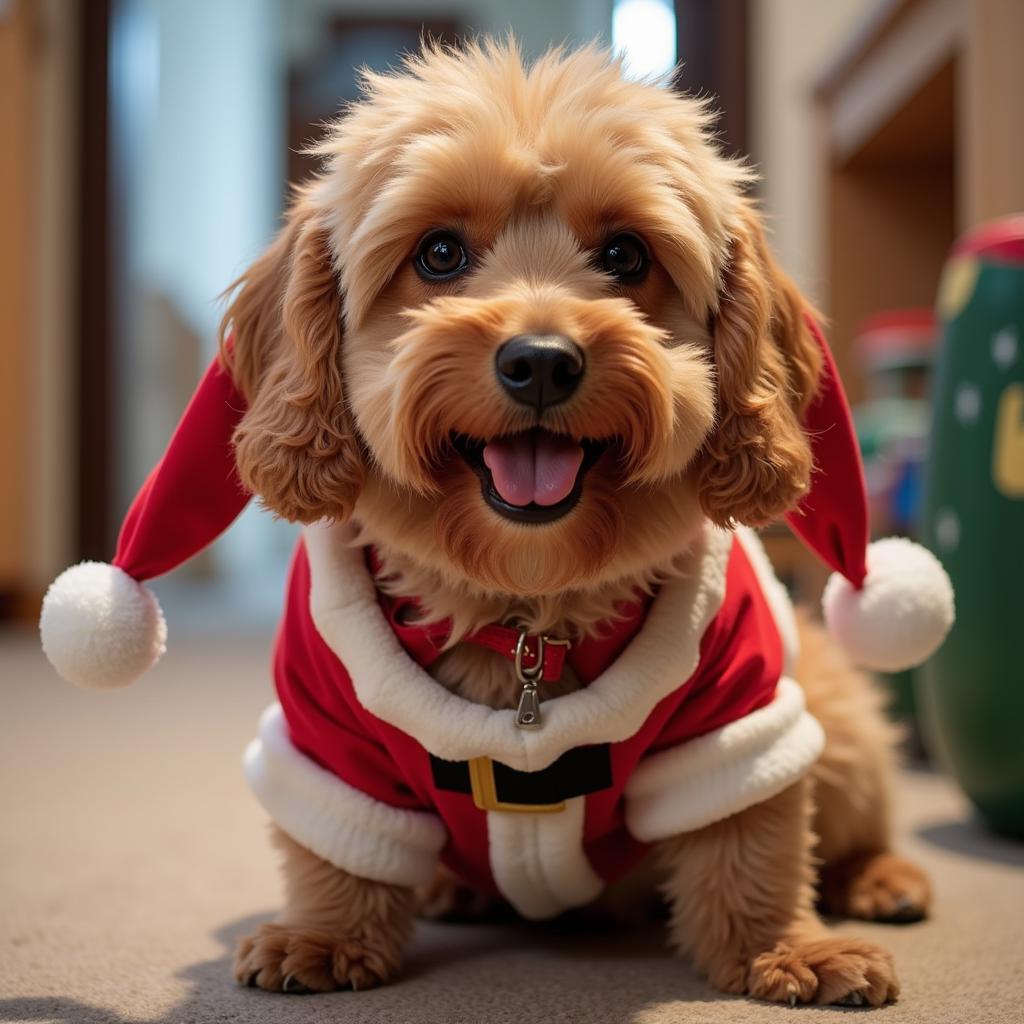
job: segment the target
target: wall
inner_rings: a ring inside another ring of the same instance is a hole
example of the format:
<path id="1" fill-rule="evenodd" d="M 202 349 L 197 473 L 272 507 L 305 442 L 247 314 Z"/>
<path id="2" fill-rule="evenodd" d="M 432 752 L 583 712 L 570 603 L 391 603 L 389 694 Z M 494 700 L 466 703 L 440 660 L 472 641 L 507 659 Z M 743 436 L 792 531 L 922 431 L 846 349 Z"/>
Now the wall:
<path id="1" fill-rule="evenodd" d="M 32 599 L 68 560 L 72 550 L 73 520 L 71 509 L 74 476 L 69 439 L 73 413 L 75 225 L 77 20 L 74 6 L 62 0 L 12 0 L 0 5 L 0 236 L 0 490 L 0 589 Z"/>
<path id="2" fill-rule="evenodd" d="M 112 86 L 114 94 L 114 175 L 120 225 L 115 247 L 119 294 L 117 362 L 120 395 L 117 506 L 122 509 L 162 449 L 181 408 L 175 353 L 165 350 L 193 339 L 184 375 L 194 383 L 197 359 L 204 363 L 213 354 L 219 311 L 217 296 L 260 250 L 276 228 L 281 194 L 283 111 L 276 0 L 122 0 L 117 6 L 112 43 Z"/>
<path id="3" fill-rule="evenodd" d="M 362 0 L 281 0 L 286 24 L 288 53 L 292 59 L 301 60 L 315 50 L 318 40 L 318 25 L 324 17 L 340 14 L 408 15 L 424 18 L 434 15 L 455 16 L 472 32 L 502 34 L 511 28 L 522 43 L 526 53 L 536 55 L 550 45 L 564 41 L 583 42 L 599 37 L 607 42 L 610 33 L 612 0 L 516 0 L 515 4 L 502 0 L 374 0 L 373 4 Z"/>
<path id="4" fill-rule="evenodd" d="M 28 476 L 27 453 L 23 442 L 25 419 L 28 414 L 27 385 L 30 373 L 29 350 L 23 341 L 31 332 L 31 311 L 28 303 L 30 222 L 26 195 L 35 197 L 29 186 L 33 160 L 31 117 L 35 94 L 34 70 L 31 59 L 31 34 L 34 26 L 24 1 L 6 5 L 0 25 L 0 222 L 4 226 L 0 240 L 0 359 L 5 369 L 0 384 L 0 473 L 4 482 L 3 499 L 0 503 L 0 592 L 24 581 L 24 554 L 29 531 L 26 495 Z"/>
<path id="5" fill-rule="evenodd" d="M 818 141 L 811 91 L 820 72 L 866 16 L 879 4 L 874 0 L 751 0 L 751 76 L 752 154 L 761 171 L 764 207 L 769 216 L 773 244 L 783 265 L 815 301 L 826 302 L 822 226 L 824 206 L 817 152 Z"/>
<path id="6" fill-rule="evenodd" d="M 119 0 L 112 33 L 113 155 L 115 197 L 116 357 L 115 515 L 120 516 L 162 451 L 200 373 L 215 351 L 217 327 L 222 309 L 218 296 L 271 239 L 279 220 L 284 160 L 284 69 L 279 0 Z M 217 551 L 216 560 L 240 576 L 258 578 L 268 562 L 279 562 L 288 543 L 269 518 L 250 510 Z"/>

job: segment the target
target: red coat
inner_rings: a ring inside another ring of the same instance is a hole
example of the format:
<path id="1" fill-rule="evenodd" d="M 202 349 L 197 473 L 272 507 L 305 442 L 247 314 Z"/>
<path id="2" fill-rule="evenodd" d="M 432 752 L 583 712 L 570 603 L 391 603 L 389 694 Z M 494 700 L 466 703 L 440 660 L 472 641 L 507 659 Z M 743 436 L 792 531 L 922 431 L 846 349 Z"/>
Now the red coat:
<path id="1" fill-rule="evenodd" d="M 695 558 L 693 576 L 665 585 L 654 599 L 631 604 L 600 636 L 580 640 L 565 656 L 584 689 L 542 704 L 543 724 L 535 733 L 517 728 L 512 710 L 495 711 L 455 696 L 423 672 L 440 656 L 446 630 L 401 624 L 403 604 L 377 594 L 363 553 L 346 547 L 342 529 L 316 527 L 296 551 L 274 662 L 278 704 L 268 710 L 246 758 L 247 774 L 257 795 L 280 826 L 298 841 L 344 869 L 379 880 L 412 884 L 428 879 L 439 856 L 461 879 L 504 896 L 527 917 L 545 917 L 593 899 L 603 886 L 631 867 L 654 840 L 707 824 L 774 795 L 801 775 L 821 752 L 822 731 L 804 710 L 800 689 L 785 679 L 783 633 L 792 636 L 791 612 L 755 538 L 734 544 L 731 536 L 713 530 Z"/>

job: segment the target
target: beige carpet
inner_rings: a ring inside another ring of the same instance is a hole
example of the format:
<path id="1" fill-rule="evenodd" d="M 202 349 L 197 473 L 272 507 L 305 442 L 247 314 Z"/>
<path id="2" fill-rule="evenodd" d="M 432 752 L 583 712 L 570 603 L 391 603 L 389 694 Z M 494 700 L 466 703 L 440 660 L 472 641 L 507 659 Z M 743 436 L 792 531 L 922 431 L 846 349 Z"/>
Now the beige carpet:
<path id="1" fill-rule="evenodd" d="M 267 640 L 214 643 L 175 638 L 171 655 L 141 685 L 113 694 L 82 694 L 50 674 L 32 637 L 0 636 L 0 952 L 0 1021 L 109 1022 L 473 1022 L 692 1022 L 804 1020 L 823 1021 L 869 1010 L 791 1009 L 717 996 L 685 965 L 662 951 L 659 934 L 593 934 L 553 927 L 481 927 L 421 925 L 402 982 L 383 990 L 322 996 L 273 996 L 232 985 L 228 952 L 239 935 L 273 912 L 279 894 L 261 812 L 243 786 L 238 757 L 271 693 L 265 666 Z M 918 772 L 900 778 L 898 810 L 907 850 L 928 866 L 939 894 L 934 920 L 905 928 L 841 924 L 842 931 L 862 931 L 885 941 L 895 951 L 904 987 L 900 1003 L 876 1013 L 884 1022 L 1024 1022 L 1024 847 L 997 840 L 976 826 L 956 789 L 940 778 Z"/>

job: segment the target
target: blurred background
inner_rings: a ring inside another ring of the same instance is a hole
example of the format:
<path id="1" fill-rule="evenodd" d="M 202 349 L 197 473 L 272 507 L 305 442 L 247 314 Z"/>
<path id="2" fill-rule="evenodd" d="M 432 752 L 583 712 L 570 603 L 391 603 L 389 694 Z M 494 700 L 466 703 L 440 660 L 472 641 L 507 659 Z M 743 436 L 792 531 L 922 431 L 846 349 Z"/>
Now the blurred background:
<path id="1" fill-rule="evenodd" d="M 977 445 L 958 456 L 970 464 L 988 465 L 994 428 L 982 431 L 1005 381 L 1019 378 L 1016 325 L 1001 322 L 991 397 L 978 372 L 949 382 L 949 403 L 937 403 L 936 352 L 948 323 L 934 314 L 942 273 L 956 238 L 1024 208 L 1024 60 L 1024 3 L 1015 0 L 484 0 L 0 0 L 0 481 L 0 621 L 32 625 L 46 584 L 61 568 L 81 558 L 108 559 L 130 498 L 159 456 L 215 344 L 219 294 L 267 243 L 278 226 L 288 187 L 311 169 L 300 149 L 355 91 L 355 67 L 387 68 L 425 33 L 453 43 L 466 34 L 514 32 L 532 56 L 554 43 L 597 40 L 624 53 L 631 74 L 659 74 L 682 62 L 678 87 L 718 98 L 723 147 L 748 156 L 761 171 L 760 194 L 780 261 L 831 321 L 830 338 L 853 402 L 866 458 L 875 532 L 920 535 L 946 561 L 959 551 L 975 565 L 993 552 L 966 552 L 965 536 L 985 536 L 988 501 L 1022 507 L 1012 466 L 1007 487 L 982 481 L 964 507 L 927 491 L 929 440 L 947 416 L 979 427 Z M 211 550 L 156 586 L 176 630 L 273 629 L 294 531 L 253 507 Z M 782 529 L 768 532 L 773 557 L 798 597 L 816 599 L 825 573 Z M 892 681 L 902 713 L 912 714 L 912 682 Z M 1020 541 L 1005 554 L 1024 568 Z M 1010 611 L 1023 613 L 1019 588 L 1010 596 Z"/>

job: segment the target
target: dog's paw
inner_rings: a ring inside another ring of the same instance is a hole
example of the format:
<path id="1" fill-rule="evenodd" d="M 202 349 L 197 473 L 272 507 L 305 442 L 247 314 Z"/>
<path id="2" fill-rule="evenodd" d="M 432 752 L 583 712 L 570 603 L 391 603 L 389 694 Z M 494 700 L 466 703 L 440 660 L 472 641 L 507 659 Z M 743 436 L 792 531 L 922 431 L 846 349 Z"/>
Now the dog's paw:
<path id="1" fill-rule="evenodd" d="M 500 920 L 507 915 L 507 904 L 440 871 L 434 879 L 416 890 L 417 913 L 422 919 L 466 923 Z"/>
<path id="2" fill-rule="evenodd" d="M 399 946 L 383 936 L 371 937 L 364 935 L 354 937 L 339 935 L 323 929 L 291 924 L 264 924 L 252 935 L 241 940 L 235 954 L 234 975 L 240 984 L 276 992 L 299 993 L 334 991 L 340 989 L 365 990 L 385 982 L 397 972 L 401 958 Z"/>
<path id="3" fill-rule="evenodd" d="M 891 923 L 907 923 L 921 920 L 927 916 L 931 901 L 931 887 L 925 872 L 912 862 L 890 852 L 854 858 L 842 864 L 826 867 L 822 874 L 821 901 L 823 909 L 831 913 L 867 920 Z"/>
<path id="4" fill-rule="evenodd" d="M 841 937 L 824 937 L 813 939 L 779 943 L 773 950 L 757 957 L 750 966 L 747 981 L 747 992 L 753 997 L 776 1002 L 832 1004 L 851 1006 L 880 1006 L 897 998 L 899 987 L 891 955 L 879 946 L 863 940 Z"/>

